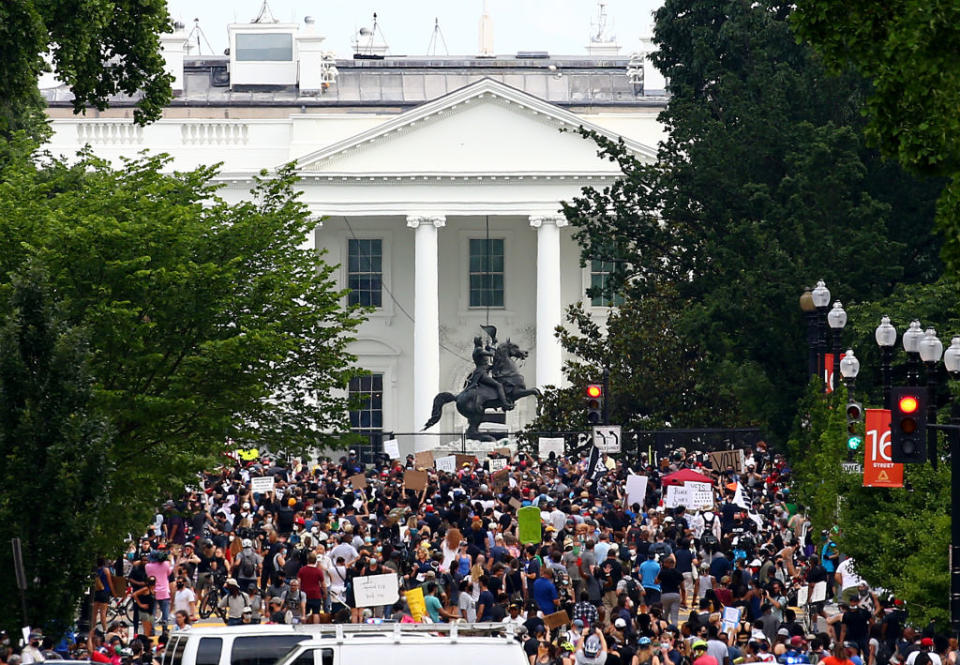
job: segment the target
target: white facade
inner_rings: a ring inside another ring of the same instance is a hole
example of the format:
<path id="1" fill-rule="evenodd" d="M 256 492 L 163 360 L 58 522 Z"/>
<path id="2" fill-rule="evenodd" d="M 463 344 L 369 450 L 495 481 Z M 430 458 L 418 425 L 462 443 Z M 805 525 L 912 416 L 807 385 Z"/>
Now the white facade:
<path id="1" fill-rule="evenodd" d="M 141 129 L 130 124 L 131 109 L 120 104 L 97 117 L 72 117 L 50 93 L 54 135 L 50 149 L 68 155 L 87 143 L 102 157 L 117 159 L 145 149 L 170 153 L 178 170 L 222 160 L 223 197 L 237 201 L 246 196 L 255 173 L 296 159 L 302 179 L 303 200 L 320 221 L 309 243 L 339 267 L 341 284 L 349 284 L 351 240 L 375 240 L 380 247 L 381 306 L 362 324 L 353 350 L 363 368 L 382 376 L 382 431 L 418 432 L 429 415 L 436 392 L 458 392 L 471 369 L 472 340 L 488 322 L 531 354 L 522 367 L 529 387 L 561 383 L 562 355 L 553 333 L 568 305 L 584 299 L 591 272 L 579 266 L 579 250 L 560 211 L 560 202 L 576 196 L 582 186 L 605 187 L 619 174 L 616 164 L 598 158 L 595 146 L 574 131 L 581 125 L 623 140 L 641 158 L 651 159 L 664 132 L 656 117 L 664 101 L 641 98 L 601 102 L 588 94 L 576 103 L 577 88 L 571 81 L 566 103 L 556 104 L 558 75 L 543 62 L 498 72 L 489 64 L 445 74 L 443 91 L 431 82 L 430 64 L 402 63 L 402 76 L 424 78 L 421 90 L 393 103 L 350 101 L 342 88 L 335 102 L 291 92 L 282 104 L 232 90 L 221 101 L 201 100 L 190 90 L 197 71 L 189 68 L 183 78 L 186 90 L 158 123 Z M 471 240 L 489 240 L 502 249 L 502 306 L 471 306 Z M 384 95 L 390 64 L 337 62 L 343 84 L 356 75 L 361 98 L 365 77 L 377 76 Z M 516 430 L 535 414 L 535 401 L 528 397 L 508 415 L 507 427 Z M 467 426 L 450 405 L 435 431 L 460 432 Z M 604 77 L 625 76 L 626 61 L 602 67 Z M 583 81 L 590 82 L 592 64 L 577 61 Z M 606 309 L 598 306 L 593 313 L 604 317 Z"/>

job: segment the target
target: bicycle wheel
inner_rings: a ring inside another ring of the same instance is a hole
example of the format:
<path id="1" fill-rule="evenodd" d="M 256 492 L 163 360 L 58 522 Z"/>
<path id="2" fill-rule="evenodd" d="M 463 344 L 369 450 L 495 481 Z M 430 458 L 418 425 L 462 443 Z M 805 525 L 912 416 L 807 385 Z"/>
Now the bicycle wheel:
<path id="1" fill-rule="evenodd" d="M 122 609 L 122 613 L 121 617 L 133 625 L 134 621 L 134 611 L 135 607 L 133 599 L 131 596 L 126 596 L 119 605 Z"/>
<path id="2" fill-rule="evenodd" d="M 210 590 L 205 596 L 198 609 L 199 616 L 203 619 L 209 618 L 217 604 L 216 592 Z"/>

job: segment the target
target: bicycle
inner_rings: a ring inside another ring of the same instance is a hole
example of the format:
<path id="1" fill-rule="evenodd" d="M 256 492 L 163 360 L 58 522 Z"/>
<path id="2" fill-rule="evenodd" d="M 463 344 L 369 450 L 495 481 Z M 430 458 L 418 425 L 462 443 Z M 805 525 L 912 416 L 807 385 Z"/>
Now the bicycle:
<path id="1" fill-rule="evenodd" d="M 201 619 L 207 619 L 214 613 L 222 620 L 226 623 L 227 617 L 225 609 L 219 607 L 219 603 L 221 592 L 220 587 L 214 583 L 206 592 L 198 608 L 198 613 Z"/>
<path id="2" fill-rule="evenodd" d="M 107 619 L 108 623 L 112 623 L 116 621 L 125 621 L 131 625 L 133 624 L 134 612 L 134 608 L 135 604 L 132 596 L 131 587 L 126 585 L 122 596 L 116 596 L 112 597 L 107 609 Z"/>

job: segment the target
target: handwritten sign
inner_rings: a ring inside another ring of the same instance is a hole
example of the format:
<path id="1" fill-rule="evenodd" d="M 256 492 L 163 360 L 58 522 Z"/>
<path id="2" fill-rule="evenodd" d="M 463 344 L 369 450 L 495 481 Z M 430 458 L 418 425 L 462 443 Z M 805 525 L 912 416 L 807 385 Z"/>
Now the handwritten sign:
<path id="1" fill-rule="evenodd" d="M 812 591 L 809 595 L 809 602 L 812 603 L 823 602 L 826 598 L 826 581 L 816 582 Z"/>
<path id="2" fill-rule="evenodd" d="M 275 481 L 274 476 L 264 476 L 262 477 L 255 477 L 250 479 L 250 486 L 251 492 L 258 493 L 264 493 L 274 491 Z"/>
<path id="3" fill-rule="evenodd" d="M 501 470 L 506 468 L 508 460 L 503 458 L 490 458 L 489 461 L 489 467 L 491 474 Z"/>
<path id="4" fill-rule="evenodd" d="M 728 467 L 732 467 L 734 471 L 738 474 L 743 472 L 745 460 L 744 450 L 741 449 L 737 450 L 728 450 L 709 453 L 709 458 L 712 469 L 719 472 L 725 472 Z"/>
<path id="5" fill-rule="evenodd" d="M 363 474 L 355 474 L 348 479 L 354 489 L 363 489 L 368 486 L 366 478 Z"/>
<path id="6" fill-rule="evenodd" d="M 509 469 L 503 469 L 492 474 L 491 479 L 491 486 L 496 491 L 504 490 L 509 484 Z"/>
<path id="7" fill-rule="evenodd" d="M 538 440 L 538 455 L 540 459 L 548 459 L 551 452 L 558 458 L 563 456 L 564 452 L 564 437 L 540 437 Z"/>
<path id="8" fill-rule="evenodd" d="M 679 506 L 690 506 L 690 493 L 686 485 L 669 485 L 663 502 L 665 508 L 675 508 Z"/>
<path id="9" fill-rule="evenodd" d="M 797 594 L 797 605 L 802 608 L 808 604 L 809 590 L 809 586 L 803 586 L 798 589 Z"/>
<path id="10" fill-rule="evenodd" d="M 423 471 L 418 471 L 408 470 L 404 472 L 404 481 L 406 489 L 416 491 L 421 491 L 426 488 L 428 479 L 427 473 Z"/>
<path id="11" fill-rule="evenodd" d="M 627 476 L 626 485 L 627 505 L 632 506 L 636 503 L 643 507 L 647 488 L 648 480 L 647 476 L 631 474 Z"/>
<path id="12" fill-rule="evenodd" d="M 741 608 L 735 607 L 723 607 L 722 624 L 725 631 L 730 632 L 734 630 L 739 626 L 741 617 Z"/>
<path id="13" fill-rule="evenodd" d="M 516 510 L 519 510 L 523 505 L 521 501 L 515 497 L 511 497 L 508 503 L 512 507 Z"/>
<path id="14" fill-rule="evenodd" d="M 353 578 L 353 589 L 357 607 L 369 607 L 385 605 L 391 605 L 397 601 L 399 596 L 397 575 L 394 573 Z"/>
<path id="15" fill-rule="evenodd" d="M 434 456 L 432 451 L 415 452 L 415 467 L 422 469 L 428 469 L 434 467 Z"/>
<path id="16" fill-rule="evenodd" d="M 438 472 L 452 473 L 456 473 L 456 457 L 452 455 L 451 455 L 435 459 L 435 467 Z"/>
<path id="17" fill-rule="evenodd" d="M 400 459 L 399 442 L 395 439 L 392 439 L 383 441 L 383 452 L 388 455 L 390 459 Z"/>
<path id="18" fill-rule="evenodd" d="M 695 509 L 714 509 L 714 495 L 712 485 L 708 483 L 688 482 L 685 485 L 690 496 L 690 503 L 686 505 Z"/>

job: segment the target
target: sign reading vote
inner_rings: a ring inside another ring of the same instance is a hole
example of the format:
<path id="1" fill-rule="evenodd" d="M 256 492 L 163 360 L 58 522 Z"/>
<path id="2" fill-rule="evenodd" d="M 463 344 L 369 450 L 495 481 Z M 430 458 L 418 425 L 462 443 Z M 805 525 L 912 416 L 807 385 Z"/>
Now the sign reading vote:
<path id="1" fill-rule="evenodd" d="M 398 583 L 396 574 L 391 573 L 378 575 L 359 577 L 354 578 L 353 583 L 354 595 L 357 607 L 369 607 L 385 605 L 391 605 L 397 601 L 399 596 Z"/>
<path id="2" fill-rule="evenodd" d="M 865 423 L 866 443 L 864 452 L 863 487 L 903 487 L 904 465 L 892 462 L 891 449 L 891 411 L 886 409 L 865 409 Z"/>
<path id="3" fill-rule="evenodd" d="M 732 467 L 737 474 L 743 473 L 745 459 L 744 452 L 741 448 L 740 450 L 728 450 L 708 453 L 712 469 L 721 473 L 725 471 L 728 467 Z"/>

